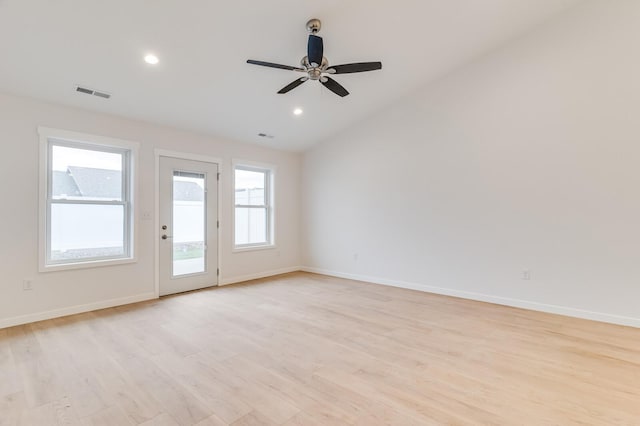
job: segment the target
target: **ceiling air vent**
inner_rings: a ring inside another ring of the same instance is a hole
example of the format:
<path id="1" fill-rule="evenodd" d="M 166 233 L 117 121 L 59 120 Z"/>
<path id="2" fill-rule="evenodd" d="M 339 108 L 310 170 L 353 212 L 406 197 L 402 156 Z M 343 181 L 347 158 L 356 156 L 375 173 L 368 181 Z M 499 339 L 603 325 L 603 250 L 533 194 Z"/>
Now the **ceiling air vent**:
<path id="1" fill-rule="evenodd" d="M 91 95 L 95 92 L 93 90 L 89 89 L 79 86 L 77 86 L 76 89 L 77 92 L 79 92 Z"/>
<path id="2" fill-rule="evenodd" d="M 111 96 L 112 95 L 104 92 L 94 91 L 94 96 L 103 97 L 101 98 L 109 99 Z"/>
<path id="3" fill-rule="evenodd" d="M 85 94 L 92 95 L 106 99 L 109 99 L 111 96 L 111 94 L 104 92 L 97 91 L 92 89 L 81 86 L 77 85 L 79 86 L 76 86 L 76 92 L 84 93 Z"/>

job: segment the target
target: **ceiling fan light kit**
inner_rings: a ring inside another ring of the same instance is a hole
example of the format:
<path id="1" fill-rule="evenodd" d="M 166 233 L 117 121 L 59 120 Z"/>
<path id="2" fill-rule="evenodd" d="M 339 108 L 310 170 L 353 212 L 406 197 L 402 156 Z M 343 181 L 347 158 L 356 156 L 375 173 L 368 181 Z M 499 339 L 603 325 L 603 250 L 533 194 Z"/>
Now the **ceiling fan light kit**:
<path id="1" fill-rule="evenodd" d="M 347 96 L 350 92 L 328 75 L 355 73 L 379 70 L 382 68 L 381 62 L 366 62 L 354 63 L 330 66 L 328 59 L 323 56 L 324 51 L 323 40 L 321 36 L 315 35 L 321 30 L 321 21 L 315 18 L 308 21 L 306 25 L 309 34 L 307 48 L 307 55 L 303 57 L 300 63 L 300 67 L 296 67 L 267 62 L 248 59 L 247 63 L 251 64 L 303 73 L 307 74 L 295 80 L 276 93 L 281 94 L 285 94 L 309 80 L 319 81 L 323 85 L 331 91 L 339 96 L 343 97 Z"/>

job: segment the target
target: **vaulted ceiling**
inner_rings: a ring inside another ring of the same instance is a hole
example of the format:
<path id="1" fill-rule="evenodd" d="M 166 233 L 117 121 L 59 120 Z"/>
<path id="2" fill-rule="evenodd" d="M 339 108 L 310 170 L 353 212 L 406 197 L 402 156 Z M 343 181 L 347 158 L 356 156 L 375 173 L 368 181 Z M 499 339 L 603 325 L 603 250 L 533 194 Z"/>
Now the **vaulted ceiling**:
<path id="1" fill-rule="evenodd" d="M 581 0 L 337 0 L 238 0 L 226 2 L 206 0 L 0 0 L 0 91 L 33 97 L 61 104 L 177 127 L 215 136 L 300 152 L 442 75 L 532 29 Z M 335 76 L 352 94 L 341 99 L 316 82 L 308 82 L 284 96 L 275 92 L 299 76 L 293 72 L 247 65 L 245 61 L 250 58 L 297 66 L 306 50 L 306 21 L 314 16 L 321 19 L 326 56 L 332 64 L 382 60 L 382 71 Z M 108 100 L 75 92 L 77 83 L 113 94 Z M 157 66 L 147 65 L 142 58 L 151 51 L 161 59 Z M 291 113 L 297 106 L 305 111 L 298 117 Z M 256 136 L 261 132 L 275 136 L 272 140 Z"/>

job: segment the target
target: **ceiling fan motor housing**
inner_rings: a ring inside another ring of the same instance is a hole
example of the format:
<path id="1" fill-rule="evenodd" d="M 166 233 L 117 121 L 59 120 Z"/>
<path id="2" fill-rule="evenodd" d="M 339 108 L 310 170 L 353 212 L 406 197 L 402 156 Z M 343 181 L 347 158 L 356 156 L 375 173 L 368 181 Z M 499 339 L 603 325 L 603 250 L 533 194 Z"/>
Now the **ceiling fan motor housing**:
<path id="1" fill-rule="evenodd" d="M 323 43 L 323 38 L 310 33 L 308 41 L 308 59 L 311 64 L 315 66 L 320 66 L 322 62 L 323 58 L 323 50 L 324 52 Z"/>

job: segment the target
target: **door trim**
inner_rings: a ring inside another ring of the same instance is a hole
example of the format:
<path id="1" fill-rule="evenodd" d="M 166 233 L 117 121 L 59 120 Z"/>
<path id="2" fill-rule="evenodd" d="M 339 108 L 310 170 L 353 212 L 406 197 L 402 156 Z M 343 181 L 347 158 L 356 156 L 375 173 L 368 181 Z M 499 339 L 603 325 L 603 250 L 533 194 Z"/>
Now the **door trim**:
<path id="1" fill-rule="evenodd" d="M 217 201 L 218 209 L 217 213 L 218 221 L 222 223 L 221 219 L 222 209 L 221 183 L 223 178 L 223 162 L 221 158 L 197 154 L 182 152 L 160 149 L 154 149 L 155 170 L 154 177 L 155 181 L 154 185 L 155 189 L 154 218 L 154 245 L 155 249 L 154 260 L 154 291 L 156 299 L 160 297 L 160 266 L 159 262 L 160 254 L 160 241 L 156 234 L 160 224 L 159 212 L 160 206 L 160 158 L 165 157 L 216 164 L 220 178 L 217 182 Z M 222 252 L 222 240 L 220 231 L 222 227 L 218 228 L 218 257 L 217 261 L 219 270 L 218 281 L 218 286 L 222 281 L 222 268 L 221 264 Z"/>

